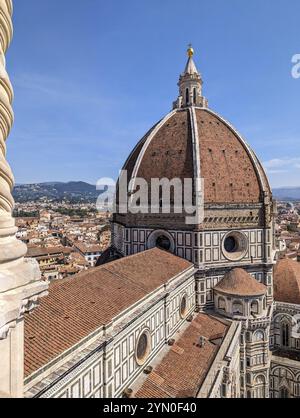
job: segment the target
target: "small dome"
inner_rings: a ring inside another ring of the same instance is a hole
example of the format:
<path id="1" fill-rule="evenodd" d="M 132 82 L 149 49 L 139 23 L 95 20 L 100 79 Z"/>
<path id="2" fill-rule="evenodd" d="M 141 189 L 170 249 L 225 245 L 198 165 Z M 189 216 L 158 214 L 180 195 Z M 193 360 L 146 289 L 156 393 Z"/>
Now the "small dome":
<path id="1" fill-rule="evenodd" d="M 296 261 L 289 259 L 282 259 L 277 262 L 274 271 L 274 297 L 275 301 L 277 301 L 295 304 L 300 304 L 300 264 Z"/>
<path id="2" fill-rule="evenodd" d="M 245 270 L 241 268 L 236 268 L 225 274 L 224 278 L 216 285 L 214 289 L 223 293 L 240 296 L 261 296 L 265 294 L 267 289 L 266 286 L 260 283 L 249 274 Z"/>

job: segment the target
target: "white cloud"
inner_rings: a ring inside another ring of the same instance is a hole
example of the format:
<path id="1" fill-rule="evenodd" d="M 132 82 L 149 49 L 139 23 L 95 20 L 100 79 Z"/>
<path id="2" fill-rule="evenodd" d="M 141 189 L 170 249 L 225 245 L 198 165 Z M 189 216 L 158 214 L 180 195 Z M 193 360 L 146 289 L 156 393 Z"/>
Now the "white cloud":
<path id="1" fill-rule="evenodd" d="M 284 171 L 285 172 L 290 170 L 291 169 L 299 169 L 300 167 L 300 157 L 291 158 L 285 157 L 286 158 L 278 159 L 272 159 L 263 163 L 264 167 L 266 168 L 268 172 L 280 172 Z"/>
<path id="2" fill-rule="evenodd" d="M 275 158 L 264 162 L 263 165 L 266 170 L 268 176 L 272 187 L 300 187 L 299 181 L 300 157 L 284 157 L 282 158 Z"/>

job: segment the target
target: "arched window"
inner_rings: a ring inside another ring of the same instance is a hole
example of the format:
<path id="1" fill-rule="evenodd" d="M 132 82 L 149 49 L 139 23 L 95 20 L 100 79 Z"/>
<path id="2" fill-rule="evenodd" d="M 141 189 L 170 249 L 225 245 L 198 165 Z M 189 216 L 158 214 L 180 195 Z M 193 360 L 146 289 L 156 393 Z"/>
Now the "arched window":
<path id="1" fill-rule="evenodd" d="M 195 105 L 196 103 L 196 88 L 194 88 L 193 91 L 193 101 Z"/>
<path id="2" fill-rule="evenodd" d="M 280 388 L 280 393 L 279 391 L 280 398 L 289 398 L 289 390 L 284 386 Z"/>
<path id="3" fill-rule="evenodd" d="M 226 311 L 226 303 L 224 298 L 223 297 L 219 297 L 218 300 L 218 309 L 225 311 Z"/>
<path id="4" fill-rule="evenodd" d="M 255 382 L 256 386 L 255 391 L 255 397 L 258 398 L 265 398 L 265 377 L 262 375 L 260 375 L 256 377 Z"/>
<path id="5" fill-rule="evenodd" d="M 260 330 L 259 330 L 255 332 L 254 337 L 254 341 L 257 342 L 264 341 L 265 337 L 264 332 Z"/>
<path id="6" fill-rule="evenodd" d="M 289 324 L 287 322 L 283 322 L 281 325 L 281 342 L 283 347 L 289 347 Z"/>
<path id="7" fill-rule="evenodd" d="M 251 314 L 258 314 L 259 312 L 259 308 L 258 301 L 253 301 L 251 304 Z"/>
<path id="8" fill-rule="evenodd" d="M 235 301 L 234 300 L 233 305 L 232 313 L 238 315 L 243 315 L 243 306 L 241 302 L 239 301 Z"/>
<path id="9" fill-rule="evenodd" d="M 186 104 L 189 104 L 189 90 L 190 89 L 186 88 Z"/>

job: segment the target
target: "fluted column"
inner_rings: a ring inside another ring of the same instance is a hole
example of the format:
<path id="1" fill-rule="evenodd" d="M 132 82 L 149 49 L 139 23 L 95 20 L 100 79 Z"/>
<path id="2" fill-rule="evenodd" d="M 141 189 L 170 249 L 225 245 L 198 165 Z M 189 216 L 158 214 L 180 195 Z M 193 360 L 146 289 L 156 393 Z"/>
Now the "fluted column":
<path id="1" fill-rule="evenodd" d="M 38 303 L 39 298 L 46 294 L 48 283 L 41 281 L 41 277 L 37 263 L 33 260 L 24 259 L 27 249 L 25 245 L 14 236 L 17 230 L 12 214 L 14 203 L 12 192 L 14 181 L 13 175 L 9 165 L 6 160 L 6 141 L 13 123 L 13 112 L 12 108 L 13 90 L 6 69 L 5 54 L 11 41 L 13 31 L 12 22 L 12 0 L 0 0 L 0 390 L 1 396 L 23 397 L 23 340 L 23 322 L 24 314 L 32 310 Z"/>
<path id="2" fill-rule="evenodd" d="M 6 141 L 13 123 L 13 112 L 12 108 L 13 90 L 6 70 L 5 59 L 5 53 L 10 43 L 12 36 L 12 23 L 11 19 L 12 9 L 12 4 L 11 0 L 0 0 L 0 265 L 13 260 L 26 254 L 26 246 L 15 239 L 14 235 L 16 231 L 14 219 L 12 217 L 12 212 L 14 204 L 13 198 L 11 193 L 14 183 L 14 178 L 11 170 L 6 160 Z"/>

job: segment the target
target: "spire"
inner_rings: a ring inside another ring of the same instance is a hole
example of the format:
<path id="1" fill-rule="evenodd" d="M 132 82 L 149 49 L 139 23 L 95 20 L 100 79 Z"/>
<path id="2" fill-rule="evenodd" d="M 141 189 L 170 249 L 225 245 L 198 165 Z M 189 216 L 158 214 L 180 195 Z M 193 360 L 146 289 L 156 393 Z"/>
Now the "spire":
<path id="1" fill-rule="evenodd" d="M 177 100 L 173 105 L 174 108 L 182 108 L 190 106 L 207 107 L 208 104 L 206 99 L 202 95 L 202 87 L 203 83 L 201 75 L 198 71 L 193 59 L 194 53 L 194 49 L 190 43 L 187 50 L 188 60 L 185 67 L 185 71 L 181 74 L 178 85 L 179 87 L 179 96 Z"/>
<path id="2" fill-rule="evenodd" d="M 193 49 L 191 44 L 190 43 L 187 51 L 188 59 L 184 72 L 184 74 L 188 74 L 192 75 L 193 74 L 199 74 L 193 59 L 194 53 L 194 49 Z"/>

